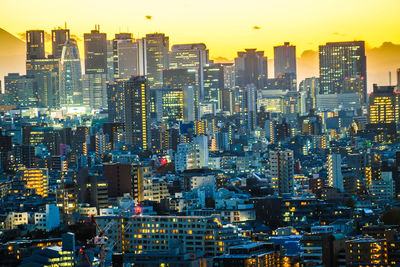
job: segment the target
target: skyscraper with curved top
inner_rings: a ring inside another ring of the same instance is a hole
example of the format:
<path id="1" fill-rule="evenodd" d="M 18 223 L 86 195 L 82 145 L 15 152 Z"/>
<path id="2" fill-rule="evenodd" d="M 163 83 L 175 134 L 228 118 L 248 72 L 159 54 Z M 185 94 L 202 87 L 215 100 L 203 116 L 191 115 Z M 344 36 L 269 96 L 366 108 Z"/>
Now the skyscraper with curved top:
<path id="1" fill-rule="evenodd" d="M 81 81 L 82 75 L 80 58 L 77 43 L 75 39 L 70 39 L 66 41 L 62 51 L 60 66 L 60 106 L 78 105 L 82 105 L 82 86 Z"/>

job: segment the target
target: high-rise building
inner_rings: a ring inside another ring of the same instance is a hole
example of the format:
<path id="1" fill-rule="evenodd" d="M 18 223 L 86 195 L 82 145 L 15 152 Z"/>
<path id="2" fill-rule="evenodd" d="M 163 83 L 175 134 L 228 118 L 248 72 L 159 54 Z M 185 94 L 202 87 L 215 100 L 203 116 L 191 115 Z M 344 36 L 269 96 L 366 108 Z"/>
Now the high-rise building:
<path id="1" fill-rule="evenodd" d="M 293 151 L 289 150 L 282 150 L 280 151 L 272 151 L 269 153 L 270 163 L 270 173 L 272 181 L 272 185 L 275 193 L 281 196 L 283 194 L 294 194 L 294 158 Z"/>
<path id="2" fill-rule="evenodd" d="M 296 90 L 297 73 L 296 66 L 296 46 L 292 45 L 291 46 L 289 42 L 285 42 L 283 45 L 274 47 L 274 68 L 275 78 L 279 78 L 283 75 L 289 76 L 291 83 L 291 90 Z"/>
<path id="3" fill-rule="evenodd" d="M 35 189 L 37 194 L 45 198 L 48 194 L 48 169 L 41 169 L 29 168 L 27 169 L 22 169 L 18 170 L 17 177 L 18 175 L 19 179 L 26 182 L 26 188 L 29 189 Z"/>
<path id="4" fill-rule="evenodd" d="M 34 88 L 35 79 L 32 77 L 24 75 L 19 75 L 19 73 L 10 73 L 4 77 L 5 85 L 5 94 L 9 95 L 12 103 L 9 104 L 14 104 L 18 106 L 25 107 L 36 107 L 38 102 L 37 97 L 35 93 Z"/>
<path id="5" fill-rule="evenodd" d="M 61 57 L 63 48 L 65 44 L 70 38 L 70 30 L 68 29 L 64 29 L 58 28 L 60 29 L 56 29 L 52 30 L 52 57 L 56 59 L 62 58 Z"/>
<path id="6" fill-rule="evenodd" d="M 344 190 L 343 183 L 343 177 L 341 167 L 342 169 L 341 163 L 342 165 L 341 155 L 339 154 L 329 154 L 328 157 L 327 167 L 328 169 L 328 178 L 329 186 L 338 189 L 342 191 Z"/>
<path id="7" fill-rule="evenodd" d="M 69 39 L 65 44 L 63 48 L 61 58 L 60 65 L 59 84 L 60 88 L 59 97 L 61 106 L 76 105 L 82 105 L 82 86 L 81 81 L 82 75 L 80 58 L 77 43 L 74 39 Z"/>
<path id="8" fill-rule="evenodd" d="M 307 78 L 304 80 L 300 82 L 299 88 L 301 92 L 305 92 L 306 93 L 305 98 L 306 96 L 305 103 L 305 110 L 308 114 L 312 109 L 316 109 L 317 94 L 318 95 L 320 91 L 320 79 L 315 77 L 311 77 L 313 78 Z"/>
<path id="9" fill-rule="evenodd" d="M 120 33 L 115 35 L 113 42 L 113 46 L 114 78 L 123 79 L 129 79 L 133 75 L 139 75 L 138 68 L 138 44 L 133 38 L 131 33 Z"/>
<path id="10" fill-rule="evenodd" d="M 124 111 L 125 103 L 124 93 L 127 80 L 114 80 L 114 82 L 110 83 L 107 84 L 107 91 L 108 113 L 108 121 L 111 122 L 124 122 L 125 115 Z"/>
<path id="11" fill-rule="evenodd" d="M 42 30 L 31 30 L 26 32 L 26 58 L 27 60 L 32 59 L 41 59 L 45 58 L 45 40 L 44 31 Z"/>
<path id="12" fill-rule="evenodd" d="M 159 33 L 155 33 L 151 34 L 147 34 L 145 39 L 146 53 L 146 72 L 148 83 L 149 89 L 158 89 L 162 87 L 163 77 L 163 69 L 168 68 L 168 61 L 169 41 L 169 37 L 165 36 L 165 34 Z"/>
<path id="13" fill-rule="evenodd" d="M 194 121 L 194 96 L 193 87 L 189 86 L 184 87 L 179 89 L 178 88 L 174 89 L 165 88 L 157 91 L 157 104 L 158 102 L 157 119 L 159 121 L 178 121 L 187 122 Z"/>
<path id="14" fill-rule="evenodd" d="M 396 78 L 397 84 L 396 82 L 397 86 L 396 91 L 399 92 L 400 92 L 400 69 L 399 67 L 396 71 Z"/>
<path id="15" fill-rule="evenodd" d="M 107 42 L 105 33 L 100 33 L 100 29 L 98 25 L 93 30 L 89 33 L 84 34 L 85 58 L 85 74 L 107 74 Z"/>
<path id="16" fill-rule="evenodd" d="M 193 118 L 198 121 L 199 111 L 199 101 L 198 78 L 198 73 L 196 70 L 186 69 L 168 69 L 163 71 L 163 84 L 164 88 L 173 89 L 186 90 L 193 91 Z"/>
<path id="17" fill-rule="evenodd" d="M 320 83 L 320 94 L 327 94 L 357 93 L 361 96 L 363 104 L 367 99 L 367 87 L 366 64 L 365 45 L 364 41 L 354 41 L 352 42 L 334 42 L 319 46 L 319 61 Z"/>
<path id="18" fill-rule="evenodd" d="M 256 49 L 245 49 L 245 52 L 238 52 L 238 56 L 235 60 L 235 71 L 236 81 L 235 83 L 236 87 L 243 87 L 249 84 L 254 84 L 257 89 L 263 89 L 264 85 L 264 81 L 268 76 L 267 61 L 267 57 L 264 57 L 264 51 L 256 51 Z"/>
<path id="19" fill-rule="evenodd" d="M 400 95 L 394 91 L 394 86 L 378 86 L 374 83 L 373 92 L 369 95 L 368 115 L 369 123 L 373 124 L 386 123 L 384 124 L 393 123 L 400 123 Z"/>
<path id="20" fill-rule="evenodd" d="M 182 69 L 182 68 L 198 70 L 199 76 L 199 95 L 202 100 L 204 96 L 204 67 L 209 64 L 209 52 L 205 44 L 201 43 L 197 43 L 195 44 L 184 44 L 176 45 L 172 46 L 171 51 L 169 55 L 169 68 L 172 69 Z"/>
<path id="21" fill-rule="evenodd" d="M 204 80 L 203 84 L 204 90 L 204 95 L 203 99 L 207 102 L 215 103 L 216 109 L 220 110 L 221 108 L 222 96 L 221 98 L 222 91 L 224 88 L 224 67 L 220 64 L 212 64 L 204 67 Z"/>
<path id="22" fill-rule="evenodd" d="M 55 107 L 59 105 L 59 59 L 48 57 L 50 58 L 36 59 L 30 59 L 26 60 L 26 68 L 27 76 L 34 78 L 34 89 L 35 95 L 37 99 L 39 107 Z"/>
<path id="23" fill-rule="evenodd" d="M 256 126 L 257 109 L 257 90 L 255 85 L 254 84 L 250 84 L 243 87 L 244 88 L 239 88 L 238 100 L 239 108 L 239 113 L 243 122 L 243 123 L 247 128 L 249 130 L 254 130 Z"/>
<path id="24" fill-rule="evenodd" d="M 130 78 L 126 85 L 124 94 L 125 100 L 125 123 L 126 139 L 127 143 L 133 146 L 141 149 L 146 150 L 150 148 L 149 123 L 149 107 L 148 103 L 149 99 L 149 90 L 147 84 L 147 80 L 142 76 L 137 76 Z"/>
<path id="25" fill-rule="evenodd" d="M 93 109 L 107 109 L 107 86 L 106 82 L 107 76 L 105 73 L 92 73 L 83 75 L 82 80 L 82 104 Z"/>

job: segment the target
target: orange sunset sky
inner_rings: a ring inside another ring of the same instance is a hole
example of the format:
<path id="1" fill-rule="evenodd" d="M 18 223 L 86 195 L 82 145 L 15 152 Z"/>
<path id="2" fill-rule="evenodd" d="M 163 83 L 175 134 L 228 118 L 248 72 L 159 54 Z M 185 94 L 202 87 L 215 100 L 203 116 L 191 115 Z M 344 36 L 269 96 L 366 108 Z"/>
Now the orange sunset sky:
<path id="1" fill-rule="evenodd" d="M 65 22 L 73 35 L 81 39 L 84 33 L 94 28 L 94 24 L 100 24 L 101 31 L 108 33 L 108 39 L 112 39 L 115 33 L 128 31 L 133 33 L 135 38 L 143 37 L 146 33 L 162 32 L 170 37 L 170 45 L 182 43 L 204 42 L 210 50 L 210 56 L 215 59 L 220 57 L 232 60 L 238 51 L 247 48 L 256 48 L 265 52 L 269 59 L 273 59 L 273 46 L 289 41 L 297 46 L 299 80 L 308 76 L 318 76 L 318 62 L 316 53 L 311 51 L 318 51 L 318 45 L 331 41 L 365 40 L 367 44 L 368 72 L 368 85 L 373 82 L 384 83 L 388 81 L 388 72 L 400 67 L 400 38 L 400 0 L 232 0 L 204 0 L 200 1 L 188 0 L 60 0 L 0 0 L 0 27 L 16 36 L 30 29 L 42 29 L 49 32 L 57 26 L 64 26 Z M 274 64 L 269 64 L 270 75 Z M 153 16 L 149 21 L 145 15 Z M 83 47 L 80 43 L 81 55 Z M 51 50 L 49 45 L 46 50 Z"/>

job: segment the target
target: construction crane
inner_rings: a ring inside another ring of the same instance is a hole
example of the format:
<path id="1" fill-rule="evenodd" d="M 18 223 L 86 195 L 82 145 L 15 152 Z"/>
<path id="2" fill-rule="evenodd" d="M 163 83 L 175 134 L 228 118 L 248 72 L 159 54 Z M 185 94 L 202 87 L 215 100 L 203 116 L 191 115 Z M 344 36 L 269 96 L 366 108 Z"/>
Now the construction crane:
<path id="1" fill-rule="evenodd" d="M 141 214 L 142 210 L 141 206 L 135 206 L 133 199 L 129 196 L 130 200 L 127 207 L 121 207 L 121 209 L 114 217 L 110 222 L 105 225 L 103 229 L 98 224 L 94 215 L 89 215 L 91 225 L 94 225 L 98 233 L 94 238 L 88 241 L 88 247 L 99 247 L 99 265 L 104 267 L 105 260 L 108 255 L 113 249 L 119 240 L 111 240 L 105 235 L 116 223 L 125 213 L 130 212 L 133 207 L 134 216 L 132 216 L 127 225 L 125 230 L 129 230 L 133 222 L 137 216 Z M 81 248 L 78 252 L 82 255 L 82 262 L 84 258 L 89 266 L 93 266 L 88 257 L 85 249 Z M 107 245 L 108 242 L 111 245 Z M 122 239 L 122 232 L 121 237 Z"/>

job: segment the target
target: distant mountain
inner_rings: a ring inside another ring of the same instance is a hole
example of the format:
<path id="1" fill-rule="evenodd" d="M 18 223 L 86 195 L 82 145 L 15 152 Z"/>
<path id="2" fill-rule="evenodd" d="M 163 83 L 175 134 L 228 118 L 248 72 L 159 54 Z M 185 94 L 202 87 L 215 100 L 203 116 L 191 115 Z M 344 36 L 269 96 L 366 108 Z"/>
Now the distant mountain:
<path id="1" fill-rule="evenodd" d="M 26 54 L 25 42 L 1 28 L 0 29 L 0 80 L 2 80 L 2 88 L 4 91 L 4 85 L 3 80 L 6 75 L 13 72 L 25 73 L 25 60 Z"/>

